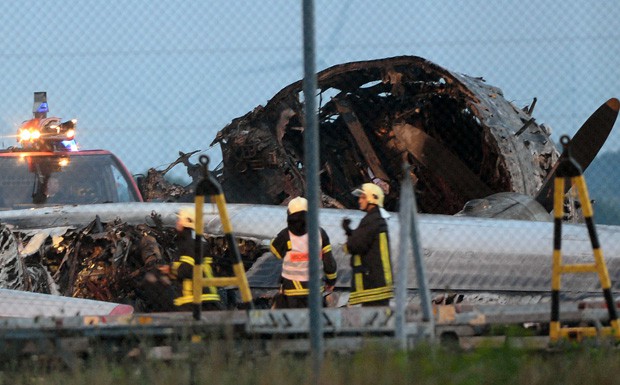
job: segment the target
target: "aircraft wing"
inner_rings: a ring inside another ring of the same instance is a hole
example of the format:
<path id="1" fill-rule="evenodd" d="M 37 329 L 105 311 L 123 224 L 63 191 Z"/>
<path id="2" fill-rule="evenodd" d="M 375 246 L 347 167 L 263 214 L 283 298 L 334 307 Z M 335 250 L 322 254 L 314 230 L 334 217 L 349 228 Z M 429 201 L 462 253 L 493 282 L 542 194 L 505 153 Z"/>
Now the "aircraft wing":
<path id="1" fill-rule="evenodd" d="M 550 292 L 553 243 L 553 223 L 515 220 L 458 217 L 428 214 L 420 214 L 417 220 L 429 288 L 434 291 L 518 293 L 534 296 Z M 349 256 L 344 253 L 343 248 L 346 238 L 339 224 L 345 215 L 353 220 L 352 227 L 356 227 L 364 213 L 349 210 L 323 209 L 320 216 L 320 224 L 328 233 L 338 265 L 338 287 L 348 287 L 351 279 Z M 591 263 L 593 259 L 591 245 L 585 225 L 563 225 L 563 241 L 562 252 L 566 263 Z M 620 277 L 620 245 L 617 241 L 620 237 L 620 226 L 598 226 L 598 233 L 611 277 Z M 580 274 L 563 277 L 562 291 L 578 296 L 582 293 L 600 293 L 600 284 L 595 274 Z M 268 274 L 279 266 L 269 252 L 260 263 L 256 263 L 247 276 L 257 286 L 277 285 L 277 273 Z M 398 216 L 395 212 L 388 221 L 390 234 L 390 246 L 394 272 L 399 268 L 397 262 L 399 225 Z M 276 210 L 269 207 L 246 207 L 244 217 L 265 217 Z M 408 266 L 408 289 L 417 289 L 417 285 L 411 251 Z M 248 223 L 232 224 L 242 232 L 260 237 L 267 235 L 251 230 Z M 279 216 L 284 222 L 286 210 L 281 208 Z M 620 290 L 620 285 L 614 281 L 613 290 Z"/>

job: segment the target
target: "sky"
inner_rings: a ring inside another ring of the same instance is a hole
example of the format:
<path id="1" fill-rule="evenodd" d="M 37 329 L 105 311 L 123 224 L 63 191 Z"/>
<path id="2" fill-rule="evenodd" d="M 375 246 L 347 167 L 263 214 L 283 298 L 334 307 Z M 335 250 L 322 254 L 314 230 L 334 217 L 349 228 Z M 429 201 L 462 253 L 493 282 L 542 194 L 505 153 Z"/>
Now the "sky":
<path id="1" fill-rule="evenodd" d="M 218 130 L 267 101 L 281 89 L 303 77 L 302 2 L 291 0 L 208 0 L 107 0 L 23 0 L 0 4 L 3 20 L 0 24 L 0 67 L 3 80 L 0 90 L 0 132 L 3 147 L 14 145 L 17 125 L 31 117 L 33 91 L 47 91 L 51 115 L 78 120 L 77 140 L 82 148 L 105 148 L 117 154 L 134 174 L 143 173 L 150 167 L 162 169 L 177 158 L 179 152 L 201 151 L 211 157 L 214 165 L 222 159 L 218 147 L 209 148 Z M 315 0 L 316 66 L 318 71 L 340 63 L 405 55 L 420 56 L 452 71 L 485 78 L 486 82 L 503 90 L 505 97 L 520 107 L 530 104 L 535 96 L 538 100 L 534 114 L 536 121 L 552 127 L 554 140 L 563 134 L 572 135 L 595 109 L 611 97 L 620 97 L 620 43 L 620 5 L 617 1 L 451 0 L 359 0 L 341 1 Z M 618 123 L 603 150 L 620 151 L 620 128 Z"/>

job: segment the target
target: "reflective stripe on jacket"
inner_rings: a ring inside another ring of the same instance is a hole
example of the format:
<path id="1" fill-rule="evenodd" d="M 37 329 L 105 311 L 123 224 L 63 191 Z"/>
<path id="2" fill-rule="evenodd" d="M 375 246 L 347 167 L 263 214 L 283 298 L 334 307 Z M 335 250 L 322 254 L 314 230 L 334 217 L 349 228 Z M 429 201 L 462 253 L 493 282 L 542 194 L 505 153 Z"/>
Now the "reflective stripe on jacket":
<path id="1" fill-rule="evenodd" d="M 182 279 L 182 295 L 174 300 L 174 304 L 177 306 L 193 303 L 193 277 L 191 278 Z M 201 302 L 214 301 L 220 301 L 220 297 L 215 287 L 204 287 L 201 297 Z M 213 278 L 212 265 L 211 267 L 212 259 L 213 258 L 207 257 L 203 259 L 202 269 L 203 273 L 203 278 Z M 179 262 L 173 262 L 173 274 L 177 272 L 181 264 L 184 263 L 194 266 L 194 258 L 187 256 L 182 256 Z"/>
<path id="2" fill-rule="evenodd" d="M 349 300 L 350 305 L 394 298 L 393 277 L 389 249 L 389 241 L 387 223 L 380 213 L 379 209 L 375 205 L 367 214 L 360 223 L 357 229 L 353 230 L 345 245 L 345 251 L 352 254 L 351 263 L 353 275 L 351 282 L 352 291 Z"/>
<path id="3" fill-rule="evenodd" d="M 172 263 L 171 273 L 179 279 L 182 287 L 181 296 L 174 299 L 174 304 L 177 306 L 193 303 L 193 270 L 195 263 L 194 255 L 195 234 L 192 229 L 186 228 L 179 234 L 178 245 L 179 256 L 177 261 Z M 216 301 L 220 301 L 220 297 L 215 287 L 212 286 L 208 287 L 203 287 L 201 299 L 202 302 Z M 212 261 L 212 257 L 203 257 L 202 269 L 203 278 L 213 278 Z"/>
<path id="4" fill-rule="evenodd" d="M 309 290 L 308 286 L 309 276 L 308 235 L 296 236 L 284 228 L 271 242 L 270 248 L 273 254 L 278 258 L 283 260 L 282 273 L 282 291 L 285 295 L 292 296 L 305 296 L 309 295 Z M 337 267 L 336 262 L 332 254 L 332 248 L 329 242 L 329 238 L 324 230 L 320 228 L 321 241 L 322 243 L 321 256 L 325 281 L 329 285 L 334 285 L 337 278 Z"/>

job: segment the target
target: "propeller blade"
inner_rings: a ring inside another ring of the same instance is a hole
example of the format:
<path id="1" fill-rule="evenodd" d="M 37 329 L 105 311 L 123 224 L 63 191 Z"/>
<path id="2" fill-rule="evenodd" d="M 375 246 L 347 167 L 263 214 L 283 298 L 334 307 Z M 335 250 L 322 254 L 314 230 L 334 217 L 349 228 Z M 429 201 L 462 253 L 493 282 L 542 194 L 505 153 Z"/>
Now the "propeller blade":
<path id="1" fill-rule="evenodd" d="M 606 140 L 614 125 L 620 109 L 620 101 L 616 98 L 611 98 L 594 112 L 581 127 L 571 140 L 570 145 L 571 155 L 584 171 L 596 156 Z M 550 213 L 553 208 L 553 193 L 554 177 L 558 167 L 559 161 L 554 164 L 554 165 L 545 178 L 541 187 L 534 198 Z M 566 188 L 570 188 L 569 184 Z"/>

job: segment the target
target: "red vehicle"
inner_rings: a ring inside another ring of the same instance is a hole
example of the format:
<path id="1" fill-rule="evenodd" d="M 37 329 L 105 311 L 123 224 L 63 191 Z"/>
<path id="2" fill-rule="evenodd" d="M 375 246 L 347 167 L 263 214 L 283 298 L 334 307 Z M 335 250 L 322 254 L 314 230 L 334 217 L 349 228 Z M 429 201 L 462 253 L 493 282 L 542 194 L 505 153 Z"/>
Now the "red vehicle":
<path id="1" fill-rule="evenodd" d="M 18 209 L 52 205 L 124 202 L 141 202 L 142 198 L 134 179 L 119 159 L 107 150 L 78 150 L 75 140 L 76 120 L 61 122 L 59 118 L 47 116 L 48 109 L 45 92 L 35 92 L 34 118 L 23 123 L 18 130 L 18 140 L 21 146 L 0 150 L 0 209 Z"/>

